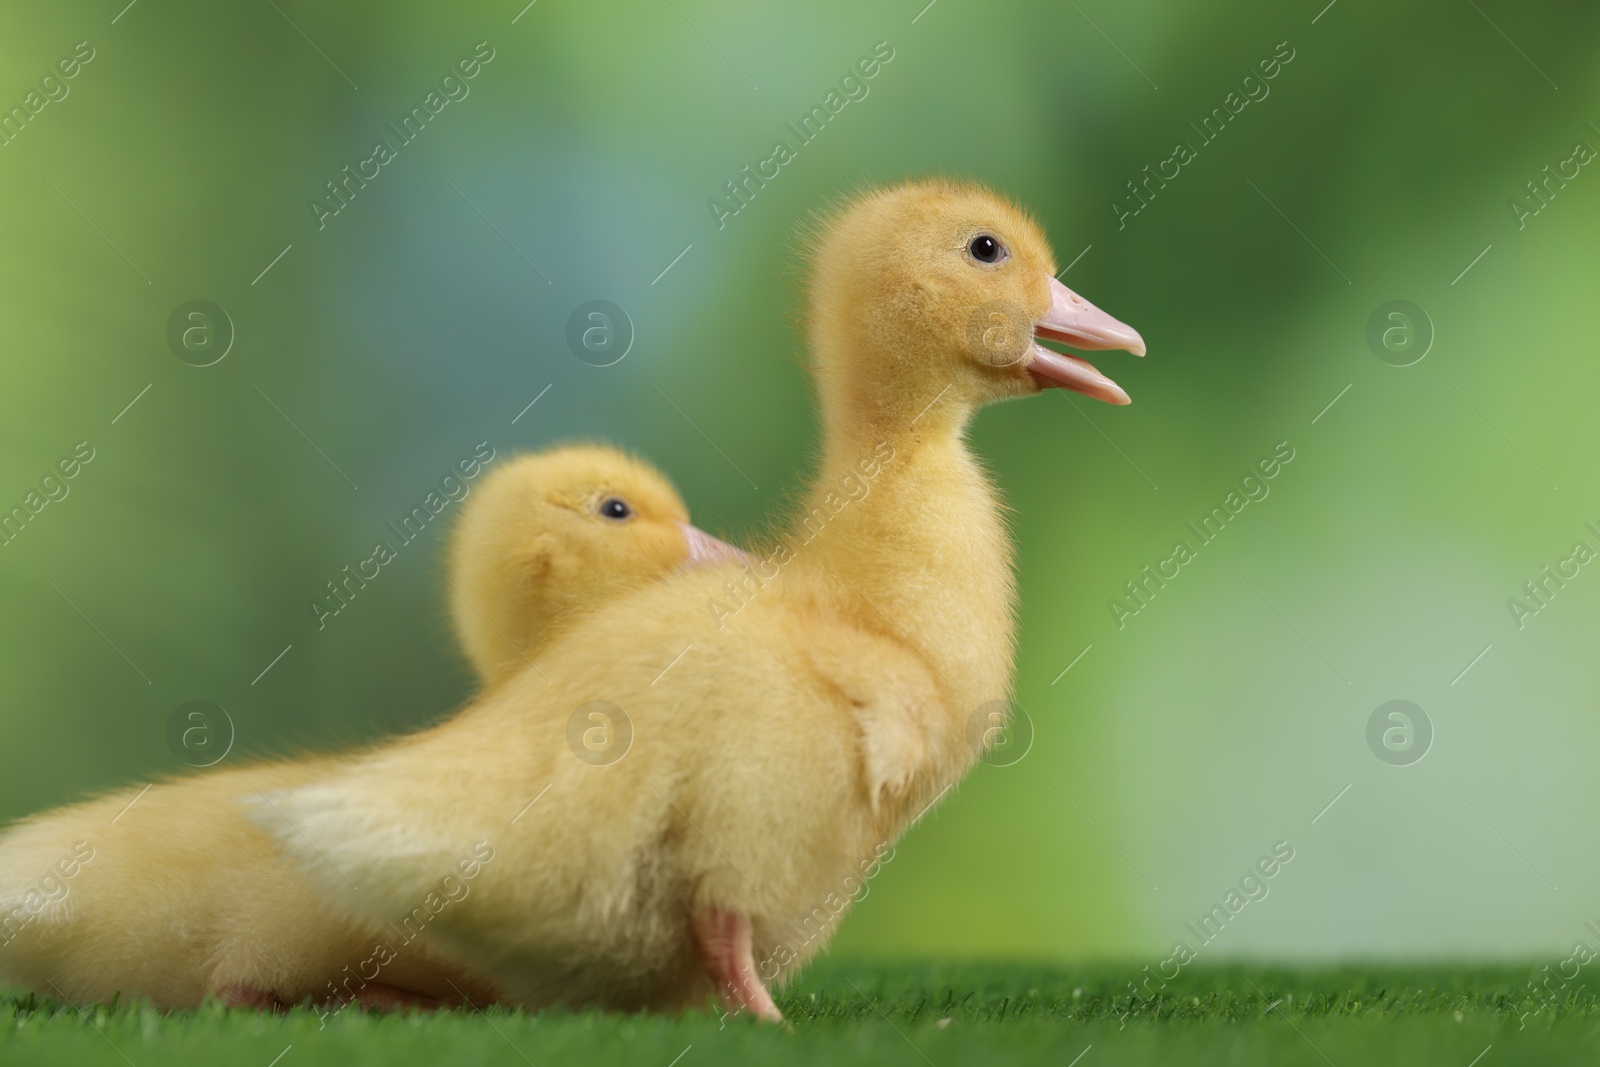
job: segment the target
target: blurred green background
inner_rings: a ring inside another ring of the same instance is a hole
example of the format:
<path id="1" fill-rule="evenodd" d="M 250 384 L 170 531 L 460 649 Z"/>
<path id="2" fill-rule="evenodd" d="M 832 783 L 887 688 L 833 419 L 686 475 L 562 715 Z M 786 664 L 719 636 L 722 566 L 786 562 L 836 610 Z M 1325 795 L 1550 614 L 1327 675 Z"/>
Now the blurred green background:
<path id="1" fill-rule="evenodd" d="M 1600 136 L 1600 9 L 1574 3 L 1036 3 L 954 0 L 745 6 L 724 0 L 436 5 L 70 1 L 0 15 L 0 107 L 20 106 L 80 40 L 94 56 L 0 148 L 0 508 L 22 503 L 56 461 L 87 440 L 95 458 L 0 551 L 0 818 L 185 769 L 166 742 L 169 716 L 192 698 L 221 704 L 238 731 L 231 759 L 347 742 L 432 721 L 469 697 L 469 676 L 447 639 L 438 522 L 320 632 L 308 603 L 482 439 L 504 454 L 576 437 L 607 437 L 669 470 L 704 527 L 732 536 L 751 529 L 804 478 L 817 438 L 798 330 L 795 231 L 804 216 L 854 184 L 936 173 L 978 178 L 1024 201 L 1046 226 L 1070 286 L 1144 332 L 1150 356 L 1096 360 L 1135 397 L 1125 410 L 1058 393 L 983 413 L 973 435 L 1013 507 L 1023 593 L 1018 698 L 1035 731 L 1024 759 L 982 768 L 908 835 L 834 945 L 842 956 L 1158 957 L 1280 840 L 1295 856 L 1203 955 L 1562 955 L 1600 913 L 1600 857 L 1596 857 L 1600 580 L 1585 568 L 1519 629 L 1505 603 L 1600 523 L 1595 410 L 1600 174 L 1582 164 L 1520 228 L 1509 201 Z M 1107 606 L 1263 458 L 1287 440 L 1295 460 L 1122 629 Z M 894 58 L 721 229 L 708 204 L 882 41 Z M 310 205 L 482 41 L 495 58 L 321 230 Z M 624 307 L 637 332 L 626 359 L 605 368 L 580 362 L 564 341 L 568 315 L 597 297 Z M 198 368 L 176 358 L 165 334 L 175 308 L 199 298 L 224 307 L 237 336 L 221 362 Z M 1435 735 L 1425 759 L 1397 767 L 1368 747 L 1368 718 L 1392 698 L 1421 706 Z M 1421 362 L 1394 367 L 1367 344 L 1368 318 L 1392 299 L 1421 306 L 1435 334 Z M 1210 144 L 1195 129 L 1263 61 L 1291 49 L 1293 58 Z M 1183 141 L 1197 156 L 1120 229 L 1113 203 Z"/>

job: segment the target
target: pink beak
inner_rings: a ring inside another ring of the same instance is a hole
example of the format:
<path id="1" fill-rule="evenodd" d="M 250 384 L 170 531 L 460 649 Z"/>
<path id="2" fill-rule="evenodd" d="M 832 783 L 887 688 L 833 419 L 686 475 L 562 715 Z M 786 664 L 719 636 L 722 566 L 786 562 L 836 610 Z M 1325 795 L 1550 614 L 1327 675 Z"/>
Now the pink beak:
<path id="1" fill-rule="evenodd" d="M 731 561 L 751 563 L 751 557 L 742 550 L 705 532 L 690 524 L 682 523 L 680 528 L 684 536 L 688 552 L 682 569 L 690 569 L 697 566 Z"/>
<path id="2" fill-rule="evenodd" d="M 1054 278 L 1049 277 L 1051 304 L 1042 318 L 1035 323 L 1035 337 L 1047 339 L 1085 350 L 1125 349 L 1137 356 L 1143 356 L 1147 349 L 1137 331 L 1097 308 Z M 1125 391 L 1084 359 L 1051 350 L 1036 342 L 1032 345 L 1027 369 L 1041 388 L 1063 387 L 1112 404 L 1125 405 L 1132 402 Z"/>

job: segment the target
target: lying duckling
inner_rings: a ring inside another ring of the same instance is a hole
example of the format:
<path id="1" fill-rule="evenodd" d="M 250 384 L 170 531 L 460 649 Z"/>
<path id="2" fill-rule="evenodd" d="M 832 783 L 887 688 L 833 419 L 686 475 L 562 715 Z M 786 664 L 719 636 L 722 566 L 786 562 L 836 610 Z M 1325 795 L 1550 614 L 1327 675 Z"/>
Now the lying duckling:
<path id="1" fill-rule="evenodd" d="M 493 1000 L 499 991 L 468 970 L 442 959 L 418 937 L 438 912 L 470 897 L 478 871 L 494 862 L 492 851 L 465 849 L 406 910 L 382 923 L 336 915 L 284 865 L 268 837 L 243 817 L 236 798 L 262 796 L 328 775 L 336 764 L 315 757 L 230 768 L 114 794 L 29 818 L 0 837 L 0 977 L 78 1003 L 124 993 L 169 1009 L 192 1006 L 211 994 L 238 1005 L 275 1006 L 310 1000 L 373 1007 L 424 1006 Z M 458 636 L 485 681 L 504 671 L 508 652 L 532 655 L 589 606 L 692 562 L 729 557 L 738 551 L 689 525 L 684 507 L 667 480 L 647 464 L 602 446 L 572 446 L 520 457 L 497 468 L 470 499 L 454 535 L 452 566 Z"/>
<path id="2" fill-rule="evenodd" d="M 728 562 L 673 576 L 604 604 L 554 640 L 534 662 L 441 726 L 349 760 L 320 781 L 250 802 L 253 814 L 331 903 L 346 913 L 379 920 L 403 911 L 470 842 L 490 842 L 498 855 L 467 900 L 428 929 L 428 943 L 492 980 L 516 1004 L 668 1009 L 720 992 L 730 1006 L 779 1019 L 766 985 L 792 974 L 831 934 L 870 861 L 975 763 L 969 719 L 1012 691 L 1014 587 L 1010 544 L 995 490 L 963 439 L 977 408 L 1058 385 L 1119 404 L 1128 396 L 1084 360 L 1044 348 L 1040 337 L 1087 348 L 1144 350 L 1139 335 L 1060 285 L 1047 241 L 1021 209 L 978 187 L 925 181 L 862 194 L 821 225 L 813 243 L 809 325 L 824 432 L 823 462 L 800 510 L 753 566 Z M 574 738 L 593 729 L 618 740 L 608 760 L 583 759 Z M 735 608 L 724 600 L 735 582 L 744 590 Z"/>
<path id="3" fill-rule="evenodd" d="M 666 477 L 645 462 L 603 445 L 575 445 L 522 455 L 497 466 L 465 503 L 450 540 L 449 561 L 450 610 L 457 640 L 481 681 L 489 684 L 531 661 L 550 637 L 584 611 L 636 585 L 665 576 L 677 567 L 739 556 L 738 550 L 689 524 L 687 509 Z"/>
<path id="4" fill-rule="evenodd" d="M 266 836 L 238 814 L 237 797 L 269 794 L 328 773 L 327 762 L 313 758 L 223 769 L 112 794 L 26 819 L 0 838 L 0 978 L 75 1004 L 108 1000 L 118 993 L 168 1009 L 194 1007 L 209 995 L 235 1005 L 274 1007 L 308 1000 L 380 1007 L 441 1005 L 497 996 L 492 985 L 438 956 L 416 937 L 419 929 L 373 923 L 330 913 L 279 859 Z M 57 898 L 42 908 L 28 904 L 29 887 L 68 854 L 85 855 Z M 424 901 L 421 919 L 432 915 Z"/>

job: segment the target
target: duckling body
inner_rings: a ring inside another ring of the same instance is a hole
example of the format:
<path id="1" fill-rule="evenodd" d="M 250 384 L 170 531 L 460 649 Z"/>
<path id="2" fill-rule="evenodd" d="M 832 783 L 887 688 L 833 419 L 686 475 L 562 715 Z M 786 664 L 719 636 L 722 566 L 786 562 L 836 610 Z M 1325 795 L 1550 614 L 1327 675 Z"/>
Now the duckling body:
<path id="1" fill-rule="evenodd" d="M 76 1003 L 125 994 L 168 1008 L 191 1007 L 212 994 L 232 1003 L 267 1007 L 305 1001 L 385 1007 L 497 1000 L 498 988 L 430 948 L 424 933 L 438 915 L 471 896 L 478 872 L 494 863 L 492 851 L 465 850 L 436 872 L 404 910 L 381 919 L 336 912 L 283 861 L 272 838 L 243 816 L 239 797 L 260 798 L 326 777 L 342 765 L 340 758 L 315 756 L 217 770 L 111 794 L 27 819 L 0 836 L 0 977 Z M 690 560 L 737 552 L 688 525 L 688 515 L 670 483 L 654 469 L 613 449 L 576 445 L 520 457 L 497 468 L 468 502 L 452 541 L 453 614 L 462 646 L 486 683 L 504 676 L 507 662 L 536 654 L 594 602 L 660 578 Z"/>
<path id="2" fill-rule="evenodd" d="M 815 952 L 836 924 L 843 899 L 859 892 L 860 864 L 973 758 L 958 724 L 921 721 L 939 698 L 926 665 L 891 639 L 832 617 L 825 589 L 796 574 L 718 629 L 706 604 L 723 590 L 719 568 L 683 576 L 601 608 L 537 660 L 448 724 L 355 762 L 330 778 L 251 805 L 257 817 L 301 863 L 301 872 L 348 910 L 364 917 L 401 913 L 455 856 L 486 842 L 497 856 L 461 907 L 441 915 L 428 937 L 447 957 L 467 962 L 522 1006 L 601 1006 L 622 1010 L 678 1008 L 698 1002 L 744 972 L 772 981 Z M 575 757 L 573 716 L 596 699 L 609 701 L 626 716 L 632 742 L 621 759 L 600 766 Z M 726 956 L 711 970 L 719 914 L 738 917 L 722 940 L 746 939 L 741 959 Z M 776 1010 L 753 986 L 737 1003 L 765 1014 Z M 587 627 L 607 635 L 606 656 L 593 658 Z M 750 654 L 755 647 L 787 650 L 776 656 Z M 822 935 L 801 938 L 807 922 Z"/>
<path id="3" fill-rule="evenodd" d="M 977 407 L 1058 384 L 1118 403 L 1127 395 L 1082 360 L 1043 349 L 1035 335 L 1143 352 L 1138 335 L 1060 286 L 1045 239 L 1015 206 L 976 188 L 921 182 L 863 195 L 824 225 L 815 240 L 811 327 L 824 429 L 824 461 L 803 506 L 752 566 L 730 562 L 673 576 L 607 603 L 557 638 L 533 663 L 444 725 L 347 763 L 325 779 L 252 805 L 255 817 L 339 909 L 375 917 L 401 909 L 439 866 L 469 842 L 492 842 L 498 857 L 472 898 L 429 931 L 440 951 L 490 978 L 515 1002 L 637 1009 L 681 1007 L 717 990 L 730 1005 L 778 1019 L 766 985 L 790 975 L 831 935 L 870 858 L 961 778 L 979 755 L 966 727 L 981 706 L 1011 694 L 1014 593 L 1010 545 L 995 490 L 962 440 Z M 631 728 L 631 747 L 602 766 L 581 758 L 571 738 L 597 700 Z"/>
<path id="4" fill-rule="evenodd" d="M 400 930 L 329 913 L 321 901 L 278 857 L 269 838 L 240 816 L 236 798 L 291 787 L 326 772 L 327 764 L 316 759 L 232 768 L 113 794 L 28 819 L 8 832 L 0 844 L 0 916 L 12 910 L 16 883 L 33 884 L 65 855 L 84 855 L 60 899 L 13 929 L 0 951 L 0 971 L 7 980 L 74 1003 L 105 1000 L 119 993 L 167 1008 L 195 1007 L 207 996 L 263 1007 L 309 1000 L 366 1003 L 402 991 L 419 1003 L 459 1003 L 463 994 L 476 1000 L 492 998 L 494 989 Z"/>

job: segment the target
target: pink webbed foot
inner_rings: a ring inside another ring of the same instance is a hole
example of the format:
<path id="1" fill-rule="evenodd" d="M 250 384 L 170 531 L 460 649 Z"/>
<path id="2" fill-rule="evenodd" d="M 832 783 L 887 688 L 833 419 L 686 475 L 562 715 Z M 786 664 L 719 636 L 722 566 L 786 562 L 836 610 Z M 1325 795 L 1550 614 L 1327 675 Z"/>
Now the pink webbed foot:
<path id="1" fill-rule="evenodd" d="M 783 1018 L 758 975 L 753 957 L 751 921 L 747 915 L 713 908 L 694 916 L 693 927 L 702 962 L 708 973 L 717 984 L 725 1006 L 735 1010 L 749 1010 L 764 1021 L 782 1022 Z"/>

